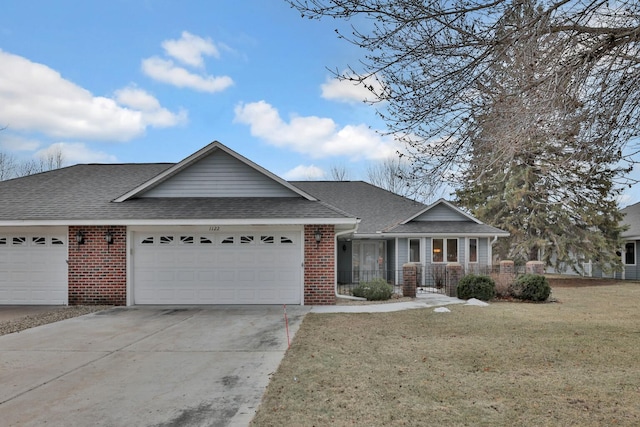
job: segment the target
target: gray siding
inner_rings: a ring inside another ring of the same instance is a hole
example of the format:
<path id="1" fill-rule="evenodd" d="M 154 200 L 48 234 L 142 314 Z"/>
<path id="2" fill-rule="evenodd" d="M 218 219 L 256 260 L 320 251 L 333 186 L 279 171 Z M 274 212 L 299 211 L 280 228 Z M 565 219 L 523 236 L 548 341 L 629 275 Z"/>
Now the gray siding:
<path id="1" fill-rule="evenodd" d="M 491 261 L 489 258 L 489 238 L 478 238 L 478 264 L 481 265 L 487 265 L 487 266 L 491 265 Z"/>
<path id="2" fill-rule="evenodd" d="M 397 238 L 398 246 L 397 250 L 398 252 L 398 269 L 402 268 L 402 266 L 408 262 L 408 239 L 404 238 L 399 238 L 398 240 Z"/>
<path id="3" fill-rule="evenodd" d="M 295 197 L 299 195 L 256 170 L 222 151 L 217 150 L 210 155 L 200 160 L 174 176 L 143 194 L 142 197 L 275 197 Z"/>
<path id="4" fill-rule="evenodd" d="M 443 204 L 439 204 L 415 218 L 413 221 L 469 221 L 469 218 L 465 216 L 459 212 L 453 210 L 447 206 Z"/>

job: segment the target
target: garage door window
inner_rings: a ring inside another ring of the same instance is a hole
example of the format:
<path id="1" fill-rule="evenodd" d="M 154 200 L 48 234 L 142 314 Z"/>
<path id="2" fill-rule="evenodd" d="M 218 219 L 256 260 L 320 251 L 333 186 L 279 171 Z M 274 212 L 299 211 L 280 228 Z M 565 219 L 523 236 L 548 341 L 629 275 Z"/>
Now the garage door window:
<path id="1" fill-rule="evenodd" d="M 180 236 L 180 243 L 183 244 L 194 244 L 194 236 Z"/>
<path id="2" fill-rule="evenodd" d="M 293 240 L 291 238 L 284 236 L 282 236 L 281 239 L 281 243 L 284 244 L 293 244 Z"/>
<path id="3" fill-rule="evenodd" d="M 160 243 L 161 245 L 166 244 L 172 244 L 174 240 L 174 236 L 160 236 Z"/>
<path id="4" fill-rule="evenodd" d="M 240 237 L 240 243 L 243 244 L 250 244 L 254 243 L 254 236 L 246 235 L 244 235 Z"/>
<path id="5" fill-rule="evenodd" d="M 5 237 L 0 237 L 0 245 L 6 245 L 7 243 L 7 238 Z"/>
<path id="6" fill-rule="evenodd" d="M 213 242 L 211 238 L 203 236 L 201 236 L 200 239 L 200 244 L 213 244 Z"/>
<path id="7" fill-rule="evenodd" d="M 222 239 L 221 243 L 224 244 L 232 244 L 236 241 L 235 240 L 233 236 L 230 236 L 223 239 Z"/>
<path id="8" fill-rule="evenodd" d="M 273 244 L 274 242 L 274 236 L 261 236 L 261 240 L 260 238 L 261 243 L 266 244 Z"/>
<path id="9" fill-rule="evenodd" d="M 64 243 L 61 239 L 53 237 L 51 240 L 51 244 L 54 245 L 64 245 Z"/>
<path id="10" fill-rule="evenodd" d="M 13 237 L 13 245 L 18 246 L 22 246 L 26 245 L 26 237 Z"/>

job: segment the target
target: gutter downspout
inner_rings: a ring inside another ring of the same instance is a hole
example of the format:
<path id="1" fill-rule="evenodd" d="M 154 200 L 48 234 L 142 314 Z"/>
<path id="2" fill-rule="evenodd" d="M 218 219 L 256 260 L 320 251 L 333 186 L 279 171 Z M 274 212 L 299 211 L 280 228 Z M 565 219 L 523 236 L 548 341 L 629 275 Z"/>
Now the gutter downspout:
<path id="1" fill-rule="evenodd" d="M 493 265 L 493 245 L 497 242 L 498 238 L 498 237 L 496 234 L 493 239 L 490 243 L 489 248 L 489 261 L 491 268 Z"/>
<path id="2" fill-rule="evenodd" d="M 335 240 L 334 244 L 335 250 L 335 258 L 334 281 L 334 293 L 336 298 L 340 298 L 352 300 L 367 300 L 364 298 L 356 297 L 352 296 L 340 295 L 338 293 L 337 286 L 338 264 L 338 237 L 347 234 L 351 234 L 356 232 L 358 228 L 359 222 L 360 224 L 360 219 L 358 219 L 355 228 L 347 230 L 334 234 Z"/>

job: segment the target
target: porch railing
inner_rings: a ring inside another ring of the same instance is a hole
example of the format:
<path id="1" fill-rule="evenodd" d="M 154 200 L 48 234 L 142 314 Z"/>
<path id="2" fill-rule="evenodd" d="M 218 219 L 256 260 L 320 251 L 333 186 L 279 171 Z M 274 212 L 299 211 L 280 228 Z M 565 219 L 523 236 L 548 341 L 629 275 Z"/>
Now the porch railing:
<path id="1" fill-rule="evenodd" d="M 345 271 L 338 271 L 338 294 L 343 295 L 352 295 L 352 290 L 361 283 L 370 281 L 381 277 L 394 287 L 394 292 L 398 294 L 402 294 L 402 287 L 404 282 L 403 269 L 396 270 L 382 269 L 375 270 Z M 448 282 L 446 264 L 433 264 L 423 265 L 417 264 L 417 286 L 416 290 L 417 294 L 424 293 L 434 293 L 447 294 L 449 291 L 445 288 Z M 462 275 L 475 274 L 497 276 L 500 272 L 500 265 L 487 265 L 469 264 L 462 266 Z M 515 275 L 521 274 L 524 270 L 524 265 L 521 269 L 518 265 L 514 270 Z"/>

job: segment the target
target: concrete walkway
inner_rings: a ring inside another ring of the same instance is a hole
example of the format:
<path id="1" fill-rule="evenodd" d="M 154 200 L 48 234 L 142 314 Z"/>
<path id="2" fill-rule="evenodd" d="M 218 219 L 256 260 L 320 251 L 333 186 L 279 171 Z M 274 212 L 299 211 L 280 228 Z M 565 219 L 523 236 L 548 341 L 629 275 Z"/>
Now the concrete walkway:
<path id="1" fill-rule="evenodd" d="M 387 312 L 392 312 L 413 309 L 421 309 L 449 305 L 467 303 L 464 300 L 435 293 L 420 293 L 415 300 L 404 302 L 393 302 L 377 304 L 355 305 L 316 306 L 311 307 L 311 313 L 364 313 Z"/>

